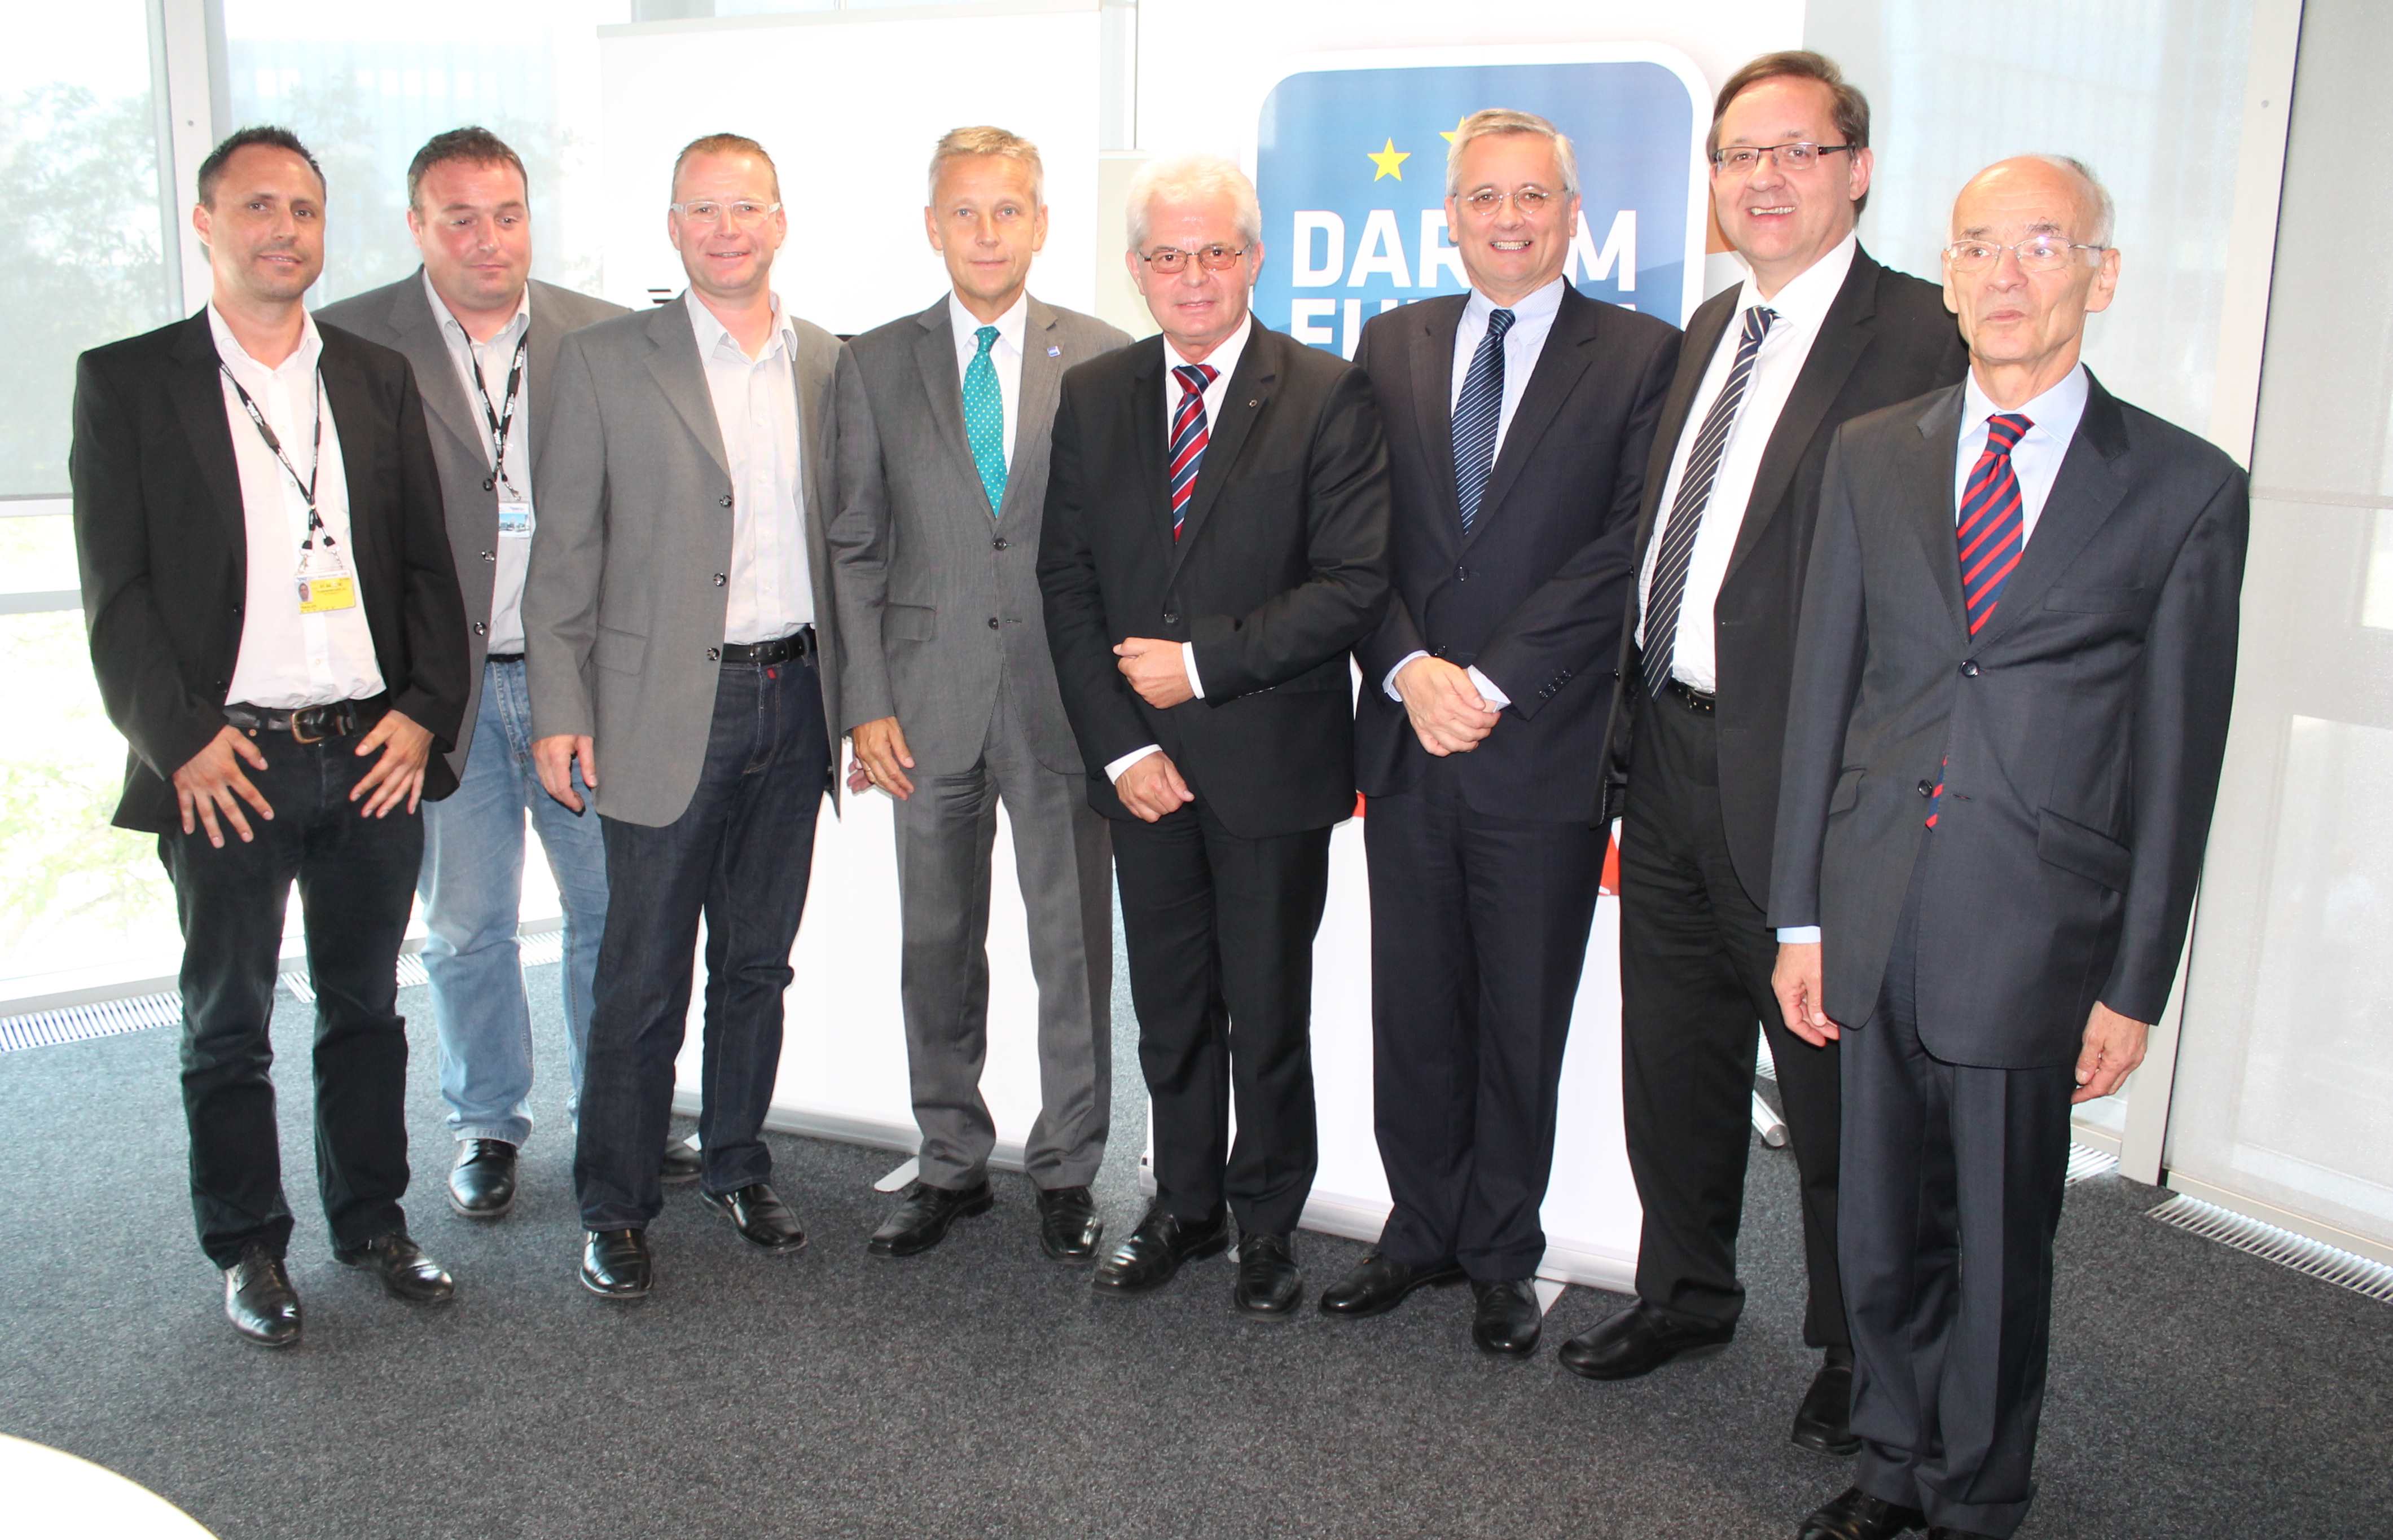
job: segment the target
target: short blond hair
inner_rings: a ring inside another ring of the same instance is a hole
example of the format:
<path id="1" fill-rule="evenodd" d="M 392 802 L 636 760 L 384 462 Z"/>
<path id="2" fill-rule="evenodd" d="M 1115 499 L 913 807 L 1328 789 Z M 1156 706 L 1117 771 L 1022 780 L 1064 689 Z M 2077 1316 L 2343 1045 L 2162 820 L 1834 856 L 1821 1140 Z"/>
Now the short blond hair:
<path id="1" fill-rule="evenodd" d="M 1575 150 L 1572 140 L 1547 119 L 1533 113 L 1510 109 L 1485 109 L 1469 115 L 1453 137 L 1447 156 L 1445 192 L 1450 197 L 1459 194 L 1460 160 L 1467 146 L 1476 139 L 1496 135 L 1534 135 L 1546 138 L 1551 145 L 1566 196 L 1576 197 L 1580 191 Z"/>
<path id="2" fill-rule="evenodd" d="M 1027 138 L 991 124 L 952 128 L 937 141 L 928 168 L 927 197 L 935 201 L 939 176 L 946 163 L 961 158 L 1000 157 L 1016 162 L 1027 169 L 1033 185 L 1033 204 L 1044 204 L 1043 163 L 1037 146 Z"/>
<path id="3" fill-rule="evenodd" d="M 669 197 L 677 190 L 679 175 L 686 162 L 695 155 L 727 154 L 750 154 L 762 161 L 767 167 L 773 185 L 773 196 L 777 202 L 780 197 L 778 170 L 771 157 L 758 141 L 744 136 L 725 132 L 705 135 L 691 141 L 679 151 L 673 163 Z"/>

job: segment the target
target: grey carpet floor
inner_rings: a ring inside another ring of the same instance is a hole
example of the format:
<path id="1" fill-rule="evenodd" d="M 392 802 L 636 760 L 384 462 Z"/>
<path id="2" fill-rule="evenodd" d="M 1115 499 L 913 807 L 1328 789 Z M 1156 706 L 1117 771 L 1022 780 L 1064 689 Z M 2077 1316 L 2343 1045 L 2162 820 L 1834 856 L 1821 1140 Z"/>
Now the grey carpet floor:
<path id="1" fill-rule="evenodd" d="M 654 1229 L 661 1278 L 646 1305 L 608 1306 L 579 1288 L 553 968 L 531 973 L 543 1075 L 518 1208 L 496 1226 L 457 1220 L 438 1195 L 447 1155 L 424 991 L 402 993 L 415 1044 L 408 1103 L 418 1172 L 412 1227 L 461 1280 L 453 1307 L 410 1310 L 330 1260 L 309 1180 L 306 1010 L 286 998 L 277 1019 L 307 1341 L 281 1355 L 242 1345 L 221 1322 L 217 1279 L 191 1241 L 171 1031 L 0 1054 L 0 1430 L 73 1451 L 162 1493 L 227 1540 L 354 1537 L 1176 1536 L 1783 1536 L 1850 1468 L 1787 1444 L 1787 1417 L 1807 1379 L 1791 1161 L 1756 1145 L 1746 1233 L 1749 1311 L 1730 1351 L 1625 1386 L 1593 1386 L 1558 1368 L 1550 1346 L 1621 1306 L 1618 1298 L 1573 1288 L 1557 1302 L 1535 1360 L 1496 1364 L 1469 1347 L 1467 1294 L 1430 1293 L 1378 1322 L 1250 1324 L 1230 1311 L 1226 1262 L 1197 1263 L 1157 1298 L 1110 1301 L 1036 1253 L 1029 1189 L 1000 1177 L 999 1207 L 922 1258 L 894 1264 L 865 1254 L 888 1153 L 776 1137 L 777 1182 L 808 1220 L 814 1244 L 790 1259 L 754 1255 L 685 1187 Z M 2393 1310 L 2144 1220 L 2156 1193 L 2110 1177 L 2073 1189 L 2065 1221 L 2034 1537 L 2393 1536 Z M 1138 1216 L 1135 1055 L 1122 1051 L 1117 1138 L 1098 1194 L 1116 1233 Z M 1361 1256 L 1359 1245 L 1310 1237 L 1299 1246 L 1315 1290 Z"/>

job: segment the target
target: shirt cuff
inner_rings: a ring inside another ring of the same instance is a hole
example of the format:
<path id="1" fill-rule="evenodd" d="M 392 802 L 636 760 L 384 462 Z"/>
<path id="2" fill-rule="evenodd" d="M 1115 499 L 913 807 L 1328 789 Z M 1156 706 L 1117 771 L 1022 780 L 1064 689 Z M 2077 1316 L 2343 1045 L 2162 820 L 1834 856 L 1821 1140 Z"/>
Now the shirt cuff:
<path id="1" fill-rule="evenodd" d="M 1777 928 L 1776 938 L 1781 945 L 1820 945 L 1822 938 L 1821 927 L 1813 925 L 1783 927 Z"/>
<path id="2" fill-rule="evenodd" d="M 1150 744 L 1122 756 L 1107 763 L 1105 768 L 1110 782 L 1118 783 L 1122 774 L 1138 762 L 1151 755 L 1160 752 L 1159 745 Z"/>
<path id="3" fill-rule="evenodd" d="M 1508 708 L 1511 703 L 1510 698 L 1474 665 L 1466 671 L 1474 686 L 1487 705 L 1498 711 Z"/>
<path id="4" fill-rule="evenodd" d="M 1183 642 L 1183 659 L 1184 671 L 1194 697 L 1200 699 L 1205 698 L 1205 691 L 1197 668 L 1193 642 Z"/>
<path id="5" fill-rule="evenodd" d="M 1425 649 L 1417 649 L 1406 655 L 1386 672 L 1382 684 L 1383 691 L 1390 699 L 1401 704 L 1403 698 L 1395 684 L 1397 676 L 1411 661 L 1429 655 Z"/>

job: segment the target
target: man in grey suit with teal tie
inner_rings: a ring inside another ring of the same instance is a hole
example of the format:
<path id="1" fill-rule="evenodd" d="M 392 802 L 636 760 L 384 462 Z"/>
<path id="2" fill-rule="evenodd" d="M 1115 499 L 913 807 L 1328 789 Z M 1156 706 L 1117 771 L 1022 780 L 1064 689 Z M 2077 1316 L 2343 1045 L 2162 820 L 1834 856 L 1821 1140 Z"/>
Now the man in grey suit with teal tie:
<path id="1" fill-rule="evenodd" d="M 989 973 L 985 946 L 998 803 L 1009 814 L 1038 988 L 1041 1110 L 1027 1136 L 1024 1161 L 1038 1195 L 1040 1246 L 1059 1261 L 1091 1259 L 1103 1229 L 1088 1190 L 1104 1155 L 1110 1105 L 1111 845 L 1105 821 L 1087 804 L 1081 759 L 1060 699 L 1035 571 L 1048 475 L 1050 432 L 1063 371 L 1130 340 L 1107 323 L 1031 298 L 1027 277 L 1046 233 L 1042 166 L 1035 145 L 999 127 L 962 127 L 943 137 L 933 155 L 925 229 L 952 278 L 952 291 L 929 308 L 853 338 L 837 366 L 839 510 L 828 534 L 844 651 L 841 696 L 860 776 L 895 798 L 903 947 L 901 986 L 913 1101 L 922 1138 L 918 1177 L 869 1244 L 878 1255 L 909 1257 L 937 1245 L 956 1219 L 987 1211 L 994 1123 L 978 1089 L 986 1056 Z"/>
<path id="2" fill-rule="evenodd" d="M 700 919 L 706 933 L 701 1196 L 760 1249 L 788 1255 L 804 1245 L 804 1230 L 768 1183 L 771 1155 L 759 1136 L 778 1072 L 791 948 L 803 911 L 821 799 L 836 792 L 828 724 L 839 723 L 838 646 L 822 529 L 830 503 L 832 336 L 786 313 L 768 279 L 788 228 L 773 163 L 754 140 L 721 133 L 693 141 L 675 161 L 667 226 L 691 282 L 679 299 L 574 333 L 560 347 L 542 515 L 523 605 L 535 761 L 548 793 L 578 811 L 577 768 L 600 817 L 612 893 L 597 967 L 574 1168 L 585 1234 L 581 1280 L 601 1297 L 638 1299 L 652 1284 L 647 1228 L 661 1209 L 659 1165 L 688 1010 Z"/>

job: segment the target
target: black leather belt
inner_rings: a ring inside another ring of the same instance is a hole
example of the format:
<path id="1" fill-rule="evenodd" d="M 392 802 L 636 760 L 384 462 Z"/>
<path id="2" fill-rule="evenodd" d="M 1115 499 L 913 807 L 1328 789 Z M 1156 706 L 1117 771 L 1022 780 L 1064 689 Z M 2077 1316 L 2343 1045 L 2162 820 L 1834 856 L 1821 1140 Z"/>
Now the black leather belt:
<path id="1" fill-rule="evenodd" d="M 260 731 L 289 732 L 294 743 L 305 744 L 354 736 L 369 729 L 390 710 L 390 701 L 386 693 L 371 698 L 287 710 L 258 707 L 245 704 L 227 704 L 223 712 L 229 724 L 253 735 Z"/>
<path id="2" fill-rule="evenodd" d="M 1675 677 L 1671 677 L 1666 682 L 1665 692 L 1678 699 L 1691 711 L 1710 715 L 1716 709 L 1716 695 L 1698 691 Z"/>
<path id="3" fill-rule="evenodd" d="M 753 665 L 770 665 L 814 657 L 817 651 L 815 628 L 809 625 L 787 636 L 765 642 L 750 644 L 726 643 L 719 649 L 721 662 Z"/>
<path id="4" fill-rule="evenodd" d="M 486 662 L 502 664 L 519 663 L 525 661 L 525 654 L 519 652 L 499 653 L 494 652 L 486 654 Z"/>

